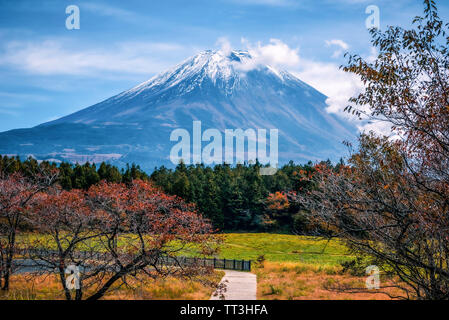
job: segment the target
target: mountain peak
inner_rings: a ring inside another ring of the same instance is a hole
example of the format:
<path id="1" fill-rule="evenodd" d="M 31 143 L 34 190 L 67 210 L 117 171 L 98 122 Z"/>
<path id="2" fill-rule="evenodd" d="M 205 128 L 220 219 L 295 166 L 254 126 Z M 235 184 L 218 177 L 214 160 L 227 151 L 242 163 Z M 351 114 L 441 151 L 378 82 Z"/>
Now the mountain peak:
<path id="1" fill-rule="evenodd" d="M 263 59 L 253 56 L 248 51 L 237 51 L 207 50 L 187 59 L 170 69 L 131 89 L 77 112 L 30 129 L 13 131 L 0 134 L 0 154 L 34 155 L 41 160 L 48 159 L 69 160 L 74 162 L 108 160 L 123 167 L 127 163 L 139 163 L 143 169 L 151 169 L 156 165 L 170 165 L 169 156 L 173 143 L 170 139 L 172 131 L 178 128 L 191 130 L 193 121 L 201 121 L 204 129 L 212 128 L 224 132 L 228 129 L 279 129 L 279 159 L 281 163 L 291 160 L 298 161 L 333 159 L 340 157 L 344 148 L 339 144 L 344 140 L 350 140 L 355 129 L 326 111 L 326 97 L 288 72 L 262 63 Z"/>
<path id="2" fill-rule="evenodd" d="M 260 69 L 273 74 L 282 81 L 287 74 L 291 79 L 296 77 L 283 70 L 279 70 L 272 66 L 257 64 L 248 51 L 240 50 L 233 50 L 229 52 L 225 52 L 221 50 L 205 50 L 185 60 L 179 64 L 165 72 L 157 75 L 135 87 L 123 93 L 124 95 L 133 94 L 138 94 L 145 90 L 156 88 L 160 90 L 168 89 L 177 85 L 184 81 L 188 81 L 195 86 L 200 85 L 202 81 L 209 80 L 215 85 L 219 82 L 220 86 L 225 88 L 228 92 L 234 88 L 245 76 L 246 72 L 256 69 Z M 185 90 L 193 89 L 193 86 L 189 86 Z"/>

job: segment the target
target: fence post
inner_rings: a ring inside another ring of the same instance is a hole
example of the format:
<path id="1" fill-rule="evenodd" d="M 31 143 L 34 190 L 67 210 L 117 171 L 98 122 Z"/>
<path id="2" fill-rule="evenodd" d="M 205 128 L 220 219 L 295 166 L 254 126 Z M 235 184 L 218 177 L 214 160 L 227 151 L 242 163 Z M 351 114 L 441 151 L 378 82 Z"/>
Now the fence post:
<path id="1" fill-rule="evenodd" d="M 242 262 L 241 266 L 241 270 L 244 271 L 244 264 L 245 260 L 242 260 L 241 264 Z"/>
<path id="2" fill-rule="evenodd" d="M 225 258 L 223 259 L 224 263 L 224 267 L 222 268 L 226 269 L 226 259 Z"/>
<path id="3" fill-rule="evenodd" d="M 234 258 L 233 263 L 233 270 L 237 269 L 236 268 L 236 261 Z"/>
<path id="4" fill-rule="evenodd" d="M 215 256 L 213 262 L 214 264 L 213 265 L 215 270 L 216 266 L 216 260 Z"/>

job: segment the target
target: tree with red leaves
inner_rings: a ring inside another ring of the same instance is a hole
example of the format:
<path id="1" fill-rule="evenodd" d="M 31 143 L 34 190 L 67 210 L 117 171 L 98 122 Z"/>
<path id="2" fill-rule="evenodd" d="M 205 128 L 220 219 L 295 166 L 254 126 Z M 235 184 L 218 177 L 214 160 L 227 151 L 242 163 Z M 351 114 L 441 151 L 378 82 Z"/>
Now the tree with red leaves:
<path id="1" fill-rule="evenodd" d="M 46 171 L 42 170 L 32 178 L 26 177 L 19 173 L 15 173 L 8 175 L 0 171 L 0 286 L 2 290 L 8 290 L 10 283 L 10 276 L 12 271 L 14 256 L 16 248 L 16 241 L 19 228 L 24 221 L 24 216 L 28 211 L 29 207 L 37 194 L 55 182 L 58 174 L 55 170 Z"/>
<path id="2" fill-rule="evenodd" d="M 35 207 L 31 220 L 39 232 L 51 237 L 41 237 L 30 246 L 29 257 L 42 266 L 42 270 L 55 268 L 58 272 L 67 299 L 78 299 L 97 300 L 104 296 L 114 285 L 130 285 L 129 278 L 172 276 L 191 278 L 211 272 L 213 269 L 197 266 L 185 266 L 177 257 L 183 252 L 195 256 L 212 255 L 216 249 L 217 240 L 212 234 L 211 224 L 197 213 L 194 206 L 186 203 L 176 196 L 168 196 L 147 182 L 135 179 L 129 185 L 103 182 L 93 186 L 85 193 L 75 190 L 69 192 L 57 190 L 49 194 L 42 195 L 39 205 Z M 76 266 L 79 276 L 73 297 L 67 282 L 66 269 L 73 270 Z"/>
<path id="3" fill-rule="evenodd" d="M 98 247 L 95 241 L 103 232 L 95 225 L 100 217 L 95 216 L 95 212 L 92 212 L 86 202 L 84 193 L 79 190 L 64 191 L 57 187 L 46 193 L 42 193 L 37 196 L 32 212 L 27 219 L 40 235 L 34 240 L 27 243 L 28 247 L 25 251 L 32 260 L 37 273 L 44 273 L 55 270 L 58 274 L 67 300 L 72 300 L 71 290 L 68 286 L 66 272 L 68 267 L 72 265 L 78 268 L 86 264 Z M 75 299 L 80 299 L 82 294 L 81 288 L 76 288 Z M 78 252 L 83 252 L 82 256 Z"/>

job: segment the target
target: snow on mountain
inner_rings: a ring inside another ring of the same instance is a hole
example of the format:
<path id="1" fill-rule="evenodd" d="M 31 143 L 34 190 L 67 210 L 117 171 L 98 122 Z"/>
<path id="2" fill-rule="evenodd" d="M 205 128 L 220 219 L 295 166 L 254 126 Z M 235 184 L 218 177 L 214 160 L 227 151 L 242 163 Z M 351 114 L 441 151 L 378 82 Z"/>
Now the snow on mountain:
<path id="1" fill-rule="evenodd" d="M 326 112 L 325 96 L 288 72 L 266 65 L 254 65 L 252 57 L 246 51 L 232 51 L 229 55 L 219 51 L 205 51 L 193 57 L 133 88 L 92 106 L 56 120 L 28 129 L 19 129 L 0 133 L 0 154 L 33 155 L 39 159 L 53 159 L 77 162 L 107 160 L 120 166 L 133 162 L 148 170 L 160 165 L 174 166 L 168 160 L 171 148 L 175 143 L 169 140 L 172 129 L 182 128 L 192 131 L 192 121 L 200 120 L 204 129 L 215 128 L 222 132 L 226 129 L 279 129 L 279 150 L 280 164 L 292 160 L 299 162 L 330 159 L 336 160 L 345 153 L 341 141 L 354 138 L 355 128 L 337 117 Z M 71 149 L 70 154 L 63 149 Z"/>

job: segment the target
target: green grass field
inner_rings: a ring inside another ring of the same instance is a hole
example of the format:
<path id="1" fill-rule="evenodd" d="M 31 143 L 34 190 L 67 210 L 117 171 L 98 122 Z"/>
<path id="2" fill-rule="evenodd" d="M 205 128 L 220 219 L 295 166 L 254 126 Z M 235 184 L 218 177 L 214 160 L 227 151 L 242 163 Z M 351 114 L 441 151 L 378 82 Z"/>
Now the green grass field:
<path id="1" fill-rule="evenodd" d="M 254 262 L 251 271 L 257 275 L 257 299 L 385 299 L 386 296 L 378 292 L 354 294 L 350 293 L 341 293 L 328 290 L 329 285 L 340 284 L 357 287 L 364 287 L 364 277 L 352 275 L 342 268 L 341 263 L 355 258 L 340 241 L 336 240 L 329 241 L 314 237 L 278 234 L 260 233 L 229 233 L 220 235 L 223 239 L 219 258 L 252 260 Z M 137 299 L 208 299 L 213 289 L 194 283 L 185 283 L 177 279 L 171 279 L 167 281 L 161 281 L 144 286 L 145 292 L 141 292 L 136 296 L 134 292 L 123 291 L 115 292 L 106 298 Z M 28 242 L 39 240 L 49 240 L 46 235 L 32 234 L 22 234 L 20 238 L 21 242 Z M 18 288 L 19 298 L 23 296 L 22 290 L 29 290 L 26 280 L 18 276 L 16 281 Z M 34 293 L 41 295 L 41 288 L 44 292 L 46 287 L 55 287 L 52 298 L 59 297 L 59 288 L 56 283 L 44 285 Z M 183 255 L 191 255 L 196 249 L 194 247 L 179 253 Z M 266 260 L 262 263 L 257 263 L 258 258 L 263 255 Z M 222 275 L 215 274 L 217 283 Z M 3 298 L 10 298 L 14 299 L 14 295 Z M 124 239 L 119 240 L 119 245 Z"/>
<path id="2" fill-rule="evenodd" d="M 345 246 L 336 240 L 328 241 L 313 237 L 280 234 L 258 233 L 230 233 L 224 235 L 224 243 L 221 249 L 220 258 L 235 259 L 256 260 L 259 256 L 264 255 L 267 261 L 278 262 L 298 262 L 331 266 L 339 265 L 341 262 L 353 259 L 353 256 L 349 255 Z"/>
<path id="3" fill-rule="evenodd" d="M 229 233 L 223 235 L 224 241 L 220 249 L 219 258 L 232 259 L 240 259 L 256 261 L 259 256 L 264 255 L 266 261 L 277 262 L 298 262 L 326 266 L 336 266 L 342 262 L 355 258 L 347 252 L 346 247 L 337 240 L 330 241 L 315 237 L 280 234 L 260 233 Z M 47 236 L 35 234 L 22 234 L 19 239 L 19 243 L 35 242 L 38 239 L 42 240 Z M 194 247 L 179 253 L 183 255 L 191 255 L 190 249 L 194 251 Z M 121 242 L 119 237 L 119 246 Z"/>

